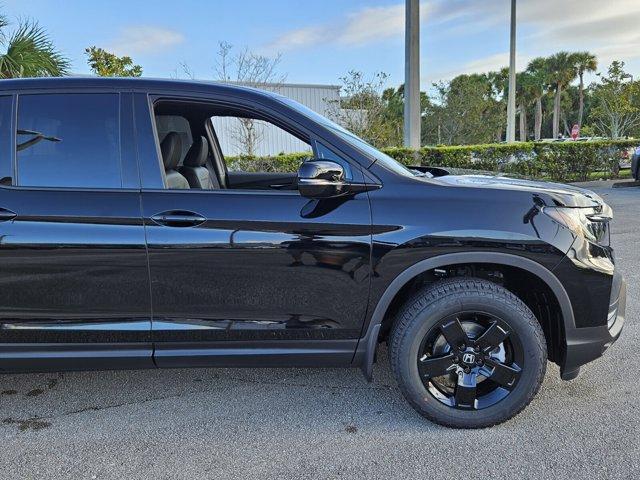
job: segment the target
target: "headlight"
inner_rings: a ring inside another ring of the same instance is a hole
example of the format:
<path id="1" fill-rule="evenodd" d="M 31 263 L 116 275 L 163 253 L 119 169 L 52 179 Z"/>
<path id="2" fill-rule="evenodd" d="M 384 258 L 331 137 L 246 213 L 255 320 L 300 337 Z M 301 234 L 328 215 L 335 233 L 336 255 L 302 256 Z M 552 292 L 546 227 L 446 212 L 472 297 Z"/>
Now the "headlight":
<path id="1" fill-rule="evenodd" d="M 548 216 L 561 225 L 569 229 L 575 234 L 584 238 L 593 243 L 600 245 L 608 245 L 609 241 L 609 222 L 612 218 L 612 209 L 605 204 L 598 207 L 588 208 L 543 207 L 542 211 Z"/>

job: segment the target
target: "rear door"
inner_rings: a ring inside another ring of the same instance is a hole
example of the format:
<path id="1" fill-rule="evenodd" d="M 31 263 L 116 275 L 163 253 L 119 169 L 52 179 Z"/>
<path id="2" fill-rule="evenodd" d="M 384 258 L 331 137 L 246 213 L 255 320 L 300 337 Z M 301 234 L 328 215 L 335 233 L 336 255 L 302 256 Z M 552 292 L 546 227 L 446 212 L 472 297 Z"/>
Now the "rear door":
<path id="1" fill-rule="evenodd" d="M 151 366 L 150 319 L 150 299 L 145 240 L 140 208 L 139 178 L 133 143 L 131 94 L 62 92 L 25 94 L 0 99 L 1 164 L 0 212 L 0 369 L 4 370 Z"/>

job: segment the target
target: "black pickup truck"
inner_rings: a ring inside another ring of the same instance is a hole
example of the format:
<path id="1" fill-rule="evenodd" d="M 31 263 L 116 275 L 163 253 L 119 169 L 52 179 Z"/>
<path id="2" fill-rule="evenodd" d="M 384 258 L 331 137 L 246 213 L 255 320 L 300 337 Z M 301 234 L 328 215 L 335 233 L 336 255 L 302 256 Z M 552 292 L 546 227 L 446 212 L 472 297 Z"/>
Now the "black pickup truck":
<path id="1" fill-rule="evenodd" d="M 0 93 L 0 371 L 9 372 L 126 368 L 207 367 L 359 367 L 370 380 L 379 343 L 388 343 L 391 365 L 401 391 L 420 414 L 443 425 L 469 428 L 489 426 L 510 419 L 528 404 L 540 387 L 548 360 L 560 365 L 562 379 L 574 379 L 582 365 L 598 357 L 619 337 L 625 319 L 625 284 L 615 268 L 609 228 L 612 211 L 596 194 L 577 187 L 479 175 L 455 176 L 437 168 L 407 168 L 329 120 L 284 97 L 248 88 L 211 83 L 130 79 L 49 79 L 1 80 Z M 267 135 L 267 127 L 283 130 L 308 151 L 308 157 L 273 172 L 257 154 L 235 159 L 221 148 L 239 131 Z"/>

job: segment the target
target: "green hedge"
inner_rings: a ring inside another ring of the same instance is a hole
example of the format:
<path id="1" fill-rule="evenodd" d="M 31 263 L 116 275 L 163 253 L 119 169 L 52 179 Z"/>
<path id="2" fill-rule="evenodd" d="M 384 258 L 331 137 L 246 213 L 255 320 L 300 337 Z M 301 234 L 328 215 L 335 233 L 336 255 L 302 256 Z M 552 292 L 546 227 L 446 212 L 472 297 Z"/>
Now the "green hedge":
<path id="1" fill-rule="evenodd" d="M 434 166 L 500 172 L 534 178 L 540 178 L 561 181 L 581 181 L 588 180 L 595 174 L 603 178 L 617 177 L 619 172 L 619 163 L 624 150 L 640 145 L 638 141 L 624 140 L 586 142 L 533 142 L 506 144 L 488 144 L 465 146 L 450 146 L 424 147 L 418 150 L 403 148 L 389 148 L 381 150 L 405 165 Z M 267 157 L 235 157 L 228 159 L 230 169 L 247 171 L 294 172 L 303 161 L 309 157 L 309 153 L 296 153 Z"/>
<path id="2" fill-rule="evenodd" d="M 304 161 L 314 156 L 306 151 L 302 153 L 280 154 L 276 156 L 266 156 L 262 157 L 252 156 L 238 156 L 225 158 L 229 170 L 235 171 L 256 172 L 295 172 Z"/>

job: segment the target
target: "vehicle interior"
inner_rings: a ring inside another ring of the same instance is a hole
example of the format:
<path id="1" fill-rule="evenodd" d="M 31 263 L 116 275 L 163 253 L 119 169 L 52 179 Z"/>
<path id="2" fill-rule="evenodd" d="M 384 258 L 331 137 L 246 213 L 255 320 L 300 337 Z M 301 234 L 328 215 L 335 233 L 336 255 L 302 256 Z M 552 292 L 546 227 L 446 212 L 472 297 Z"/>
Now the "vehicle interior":
<path id="1" fill-rule="evenodd" d="M 164 166 L 165 182 L 166 189 L 232 189 L 297 190 L 297 171 L 260 171 L 260 158 L 252 165 L 253 156 L 247 156 L 245 164 L 249 163 L 248 169 L 229 168 L 229 157 L 225 156 L 212 118 L 233 117 L 239 123 L 253 126 L 253 122 L 263 122 L 274 125 L 272 121 L 257 114 L 233 108 L 201 103 L 189 103 L 177 101 L 160 101 L 154 107 L 154 111 L 159 148 Z M 297 133 L 291 132 L 281 125 L 276 126 L 308 145 L 309 159 L 313 157 L 309 140 Z M 233 132 L 225 131 L 221 135 L 229 135 Z"/>

